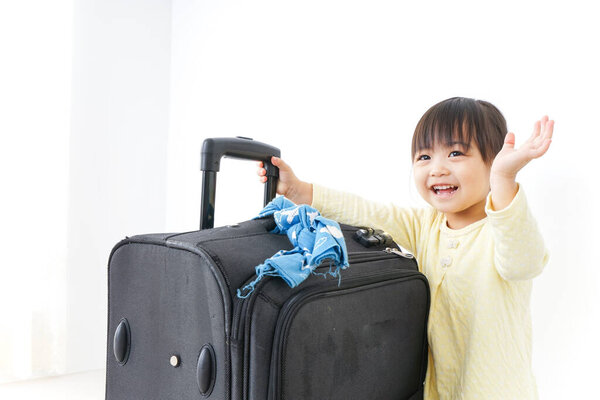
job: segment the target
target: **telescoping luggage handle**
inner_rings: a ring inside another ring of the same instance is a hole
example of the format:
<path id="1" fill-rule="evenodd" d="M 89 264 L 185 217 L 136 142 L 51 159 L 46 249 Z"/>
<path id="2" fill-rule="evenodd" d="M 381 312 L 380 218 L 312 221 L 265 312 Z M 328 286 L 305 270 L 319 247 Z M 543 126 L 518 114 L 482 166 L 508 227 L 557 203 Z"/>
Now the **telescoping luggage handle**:
<path id="1" fill-rule="evenodd" d="M 280 149 L 254 140 L 246 137 L 238 136 L 234 138 L 211 138 L 205 139 L 202 147 L 201 160 L 201 170 L 203 171 L 202 184 L 201 211 L 200 229 L 209 229 L 214 227 L 215 198 L 216 190 L 216 175 L 220 168 L 220 161 L 223 156 L 234 158 L 262 161 L 266 170 L 267 181 L 265 186 L 264 197 L 264 203 L 265 207 L 276 196 L 276 192 L 278 177 L 278 168 L 271 163 L 271 156 L 280 157 Z"/>

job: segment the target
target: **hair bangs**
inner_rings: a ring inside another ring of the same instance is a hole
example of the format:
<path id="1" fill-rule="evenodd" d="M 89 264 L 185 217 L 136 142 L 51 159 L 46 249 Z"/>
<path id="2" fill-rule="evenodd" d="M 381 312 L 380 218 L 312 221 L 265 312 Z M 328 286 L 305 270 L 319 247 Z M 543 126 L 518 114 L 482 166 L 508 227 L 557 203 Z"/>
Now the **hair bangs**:
<path id="1" fill-rule="evenodd" d="M 493 159 L 502 146 L 503 138 L 506 133 L 506 123 L 497 109 L 489 103 L 468 98 L 454 97 L 443 101 L 431 107 L 423 116 L 418 123 L 413 136 L 412 147 L 412 157 L 413 163 L 417 152 L 426 149 L 432 149 L 437 145 L 450 146 L 461 144 L 468 151 L 473 143 L 478 147 L 484 161 L 489 162 Z M 498 121 L 497 116 L 491 118 L 489 106 L 493 107 L 502 121 Z"/>

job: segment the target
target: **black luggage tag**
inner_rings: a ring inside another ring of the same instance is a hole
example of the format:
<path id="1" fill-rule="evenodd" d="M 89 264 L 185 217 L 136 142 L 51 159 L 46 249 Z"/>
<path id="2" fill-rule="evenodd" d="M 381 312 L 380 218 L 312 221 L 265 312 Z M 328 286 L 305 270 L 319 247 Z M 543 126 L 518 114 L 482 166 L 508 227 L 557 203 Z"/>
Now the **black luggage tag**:
<path id="1" fill-rule="evenodd" d="M 388 233 L 381 230 L 370 228 L 361 228 L 356 231 L 354 235 L 354 239 L 358 242 L 365 247 L 382 246 L 388 246 L 393 244 L 393 238 Z"/>

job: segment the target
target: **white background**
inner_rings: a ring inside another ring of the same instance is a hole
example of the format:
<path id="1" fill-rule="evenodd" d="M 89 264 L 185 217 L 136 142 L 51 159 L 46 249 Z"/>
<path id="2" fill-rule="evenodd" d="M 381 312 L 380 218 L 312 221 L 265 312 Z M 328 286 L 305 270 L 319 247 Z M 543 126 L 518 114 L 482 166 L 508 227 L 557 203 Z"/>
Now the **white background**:
<path id="1" fill-rule="evenodd" d="M 597 373 L 600 289 L 596 200 L 600 192 L 597 186 L 599 129 L 595 119 L 600 103 L 598 40 L 600 33 L 591 2 L 375 1 L 148 1 L 79 1 L 51 6 L 37 0 L 2 11 L 2 44 L 8 48 L 0 75 L 2 107 L 0 111 L 2 194 L 2 313 L 24 328 L 19 335 L 4 322 L 0 326 L 0 351 L 23 365 L 13 367 L 14 378 L 104 368 L 106 337 L 106 265 L 111 247 L 126 235 L 198 229 L 200 189 L 199 153 L 204 138 L 243 135 L 277 146 L 301 179 L 409 206 L 422 204 L 410 179 L 410 140 L 418 119 L 434 103 L 455 95 L 489 100 L 503 112 L 519 144 L 530 135 L 534 121 L 547 114 L 556 121 L 554 139 L 548 154 L 527 166 L 519 176 L 552 256 L 545 272 L 535 280 L 532 302 L 534 370 L 542 399 L 587 398 L 593 391 Z M 250 219 L 262 208 L 262 190 L 253 163 L 224 159 L 218 179 L 216 225 Z M 45 341 L 28 340 L 44 328 L 55 352 L 45 358 L 58 361 L 51 370 L 39 355 Z M 29 315 L 14 311 L 19 299 L 28 303 Z"/>

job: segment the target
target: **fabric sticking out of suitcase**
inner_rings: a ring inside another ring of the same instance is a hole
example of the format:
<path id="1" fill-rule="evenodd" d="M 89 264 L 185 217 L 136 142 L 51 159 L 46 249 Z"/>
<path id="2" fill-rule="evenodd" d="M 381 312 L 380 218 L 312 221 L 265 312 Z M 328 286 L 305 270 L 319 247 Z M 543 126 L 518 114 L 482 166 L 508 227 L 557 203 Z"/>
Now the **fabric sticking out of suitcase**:
<path id="1" fill-rule="evenodd" d="M 312 275 L 292 289 L 281 278 L 265 276 L 246 299 L 236 297 L 237 290 L 256 278 L 254 268 L 279 251 L 293 248 L 286 236 L 270 233 L 276 225 L 271 217 L 242 222 L 235 225 L 182 233 L 140 235 L 127 238 L 116 245 L 109 258 L 109 289 L 106 399 L 158 399 L 296 400 L 305 399 L 421 399 L 427 364 L 427 320 L 430 300 L 427 280 L 418 270 L 415 259 L 404 253 L 394 244 L 384 243 L 366 246 L 353 239 L 361 228 L 341 225 L 351 265 L 337 278 Z M 267 161 L 271 155 L 279 156 L 278 150 L 249 139 L 237 138 L 225 141 L 226 155 Z M 272 185 L 266 189 L 265 204 L 275 196 L 276 172 Z M 203 203 L 203 219 L 214 210 L 214 199 L 210 207 Z M 234 153 L 227 153 L 232 146 L 238 146 Z M 216 183 L 214 177 L 208 180 L 211 187 Z M 244 152 L 249 146 L 260 150 Z M 326 263 L 316 271 L 329 268 Z"/>

